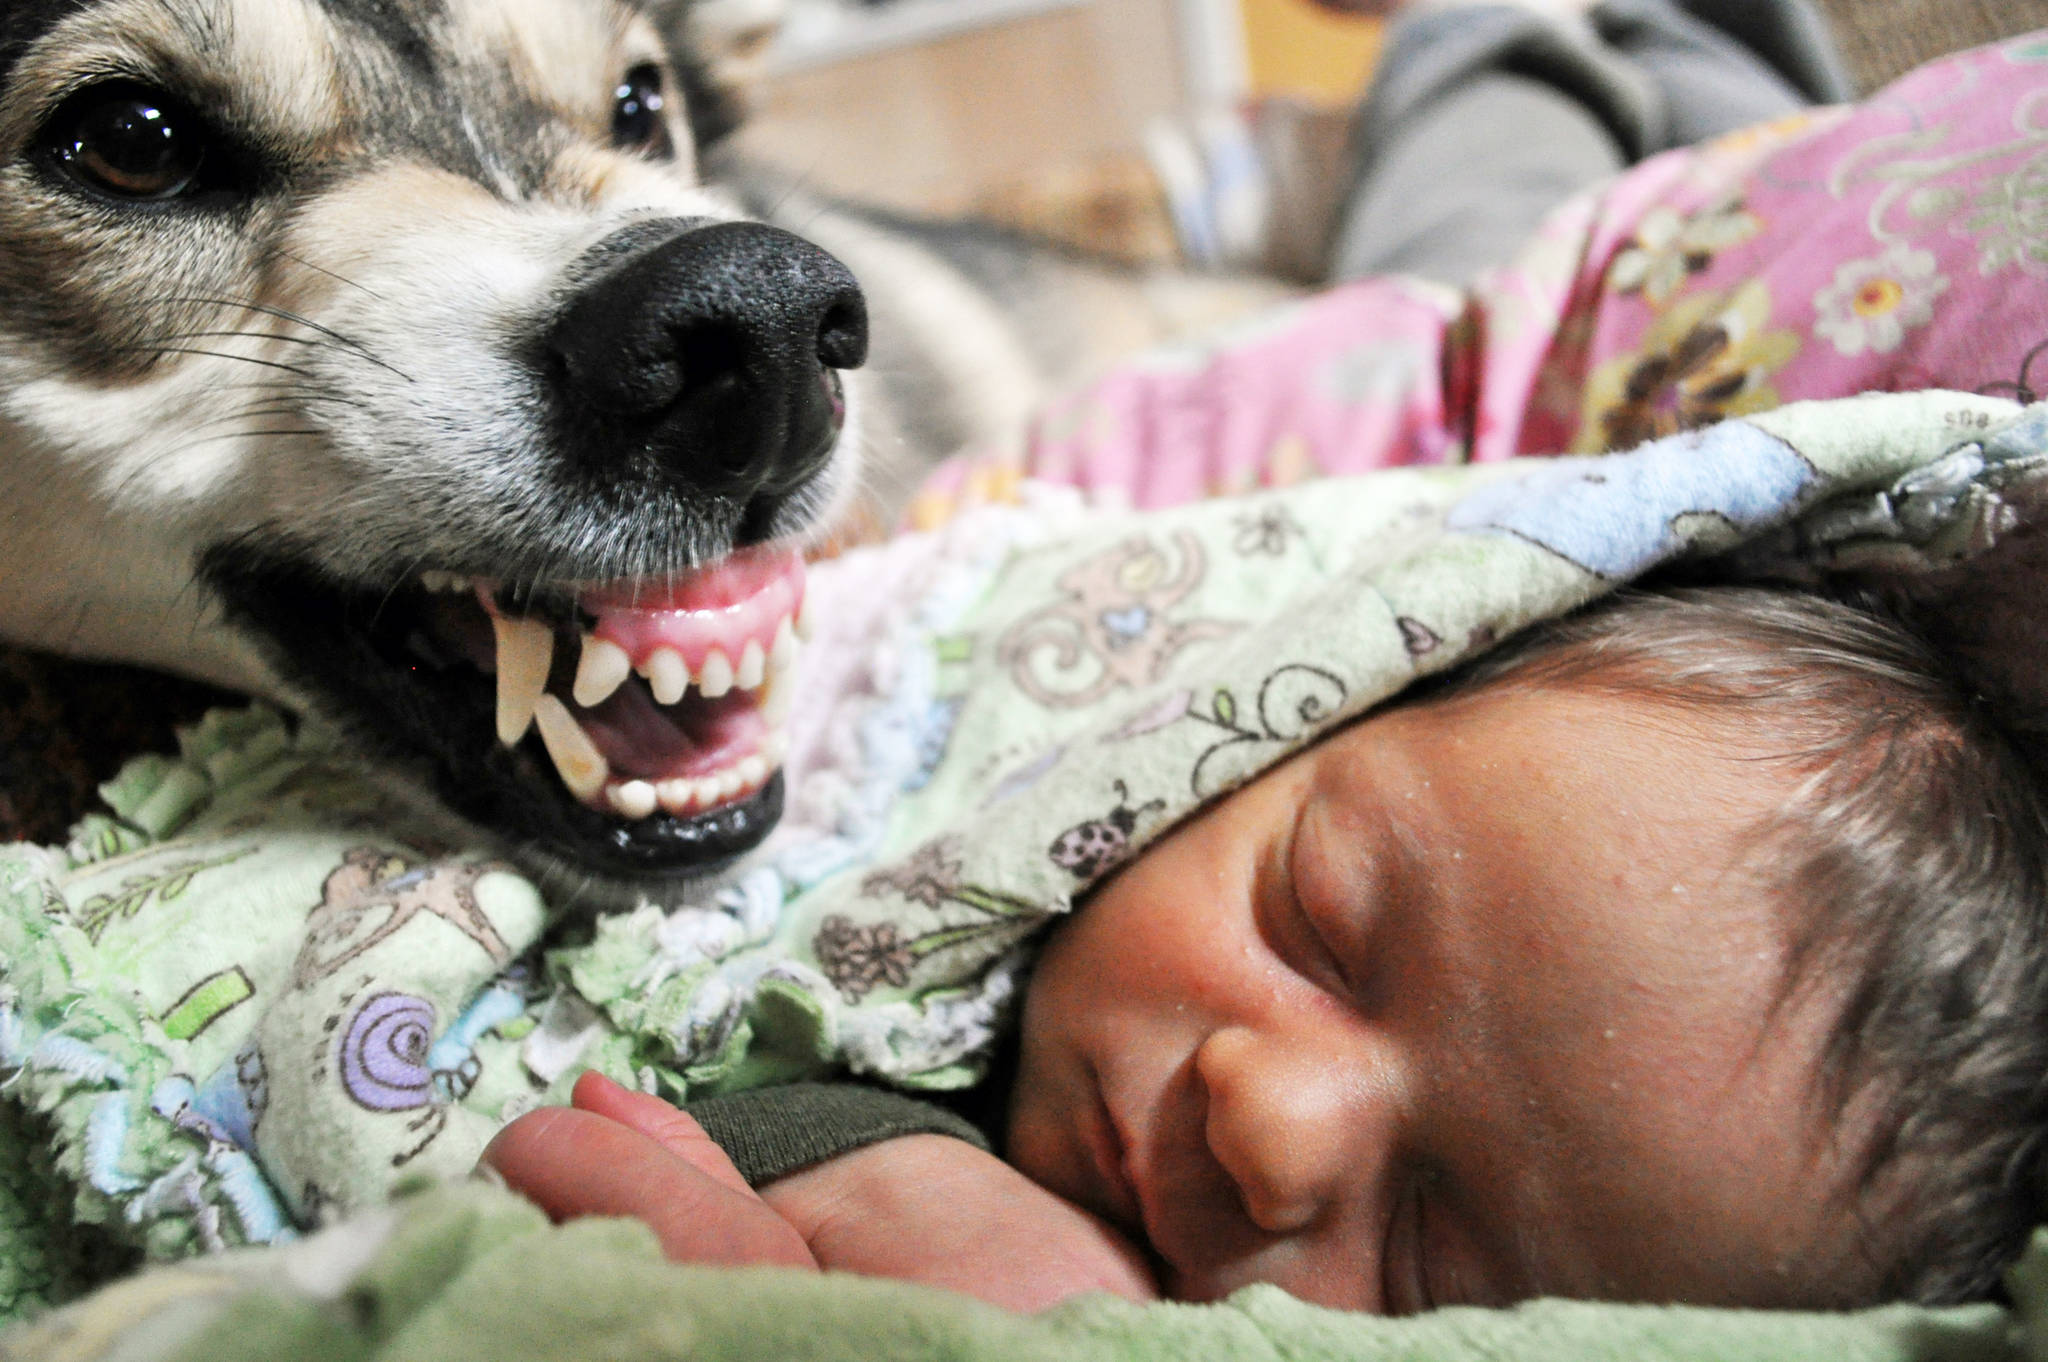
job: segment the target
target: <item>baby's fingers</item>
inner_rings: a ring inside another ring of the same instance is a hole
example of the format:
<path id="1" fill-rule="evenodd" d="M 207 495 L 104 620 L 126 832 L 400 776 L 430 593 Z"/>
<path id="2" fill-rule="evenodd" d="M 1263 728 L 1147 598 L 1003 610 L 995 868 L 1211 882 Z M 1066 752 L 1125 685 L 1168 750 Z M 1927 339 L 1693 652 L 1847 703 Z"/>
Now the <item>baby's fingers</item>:
<path id="1" fill-rule="evenodd" d="M 739 1192 L 673 1154 L 656 1141 L 603 1115 L 555 1106 L 528 1113 L 500 1131 L 483 1153 L 482 1161 L 558 1221 L 588 1216 L 631 1216 L 653 1228 L 667 1257 L 678 1262 L 816 1267 L 815 1260 L 798 1232 L 750 1192 Z"/>
<path id="2" fill-rule="evenodd" d="M 692 1117 L 661 1098 L 630 1090 L 594 1070 L 584 1072 L 575 1083 L 570 1099 L 575 1108 L 614 1120 L 648 1137 L 680 1159 L 738 1193 L 751 1197 L 755 1195 L 729 1158 Z"/>

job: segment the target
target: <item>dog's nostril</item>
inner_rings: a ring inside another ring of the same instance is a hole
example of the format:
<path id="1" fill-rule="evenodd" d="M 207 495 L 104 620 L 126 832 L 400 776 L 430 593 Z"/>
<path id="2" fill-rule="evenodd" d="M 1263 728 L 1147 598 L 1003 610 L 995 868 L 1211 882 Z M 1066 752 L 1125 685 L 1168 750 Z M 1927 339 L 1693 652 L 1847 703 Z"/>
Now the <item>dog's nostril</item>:
<path id="1" fill-rule="evenodd" d="M 865 307 L 856 293 L 851 299 L 839 299 L 828 306 L 819 324 L 817 355 L 820 362 L 831 369 L 849 369 L 857 367 L 864 362 L 867 346 L 867 329 Z"/>
<path id="2" fill-rule="evenodd" d="M 737 384 L 746 361 L 746 345 L 739 329 L 712 320 L 681 328 L 674 335 L 674 362 L 679 370 L 678 392 L 683 395 L 712 395 Z"/>

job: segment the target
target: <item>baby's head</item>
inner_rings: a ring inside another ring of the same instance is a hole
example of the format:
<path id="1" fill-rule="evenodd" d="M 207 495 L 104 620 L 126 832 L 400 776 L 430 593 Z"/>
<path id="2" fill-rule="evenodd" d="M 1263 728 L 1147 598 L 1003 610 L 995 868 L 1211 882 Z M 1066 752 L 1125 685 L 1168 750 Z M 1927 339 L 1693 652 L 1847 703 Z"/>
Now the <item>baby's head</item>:
<path id="1" fill-rule="evenodd" d="M 1202 1299 L 1265 1280 L 1316 1302 L 1383 1313 L 1553 1295 L 1769 1306 L 1851 1306 L 1899 1296 L 1935 1303 L 1987 1295 L 2036 1216 L 2048 1103 L 2048 810 L 2022 757 L 1913 637 L 1873 615 L 1806 596 L 1724 590 L 1623 597 L 1548 627 L 1319 743 L 1172 831 L 1109 882 L 1049 941 L 1029 991 L 1006 1153 L 1024 1172 L 1149 1242 L 1171 1295 Z"/>

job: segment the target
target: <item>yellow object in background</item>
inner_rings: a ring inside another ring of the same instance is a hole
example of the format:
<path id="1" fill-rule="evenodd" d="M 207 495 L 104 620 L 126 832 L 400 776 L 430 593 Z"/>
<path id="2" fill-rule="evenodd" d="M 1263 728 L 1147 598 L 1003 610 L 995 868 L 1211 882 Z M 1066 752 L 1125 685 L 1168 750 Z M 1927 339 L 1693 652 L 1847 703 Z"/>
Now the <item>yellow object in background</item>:
<path id="1" fill-rule="evenodd" d="M 1356 101 L 1378 56 L 1384 26 L 1379 19 L 1337 15 L 1306 0 L 1240 0 L 1251 96 L 1292 95 L 1317 104 L 1346 105 Z"/>

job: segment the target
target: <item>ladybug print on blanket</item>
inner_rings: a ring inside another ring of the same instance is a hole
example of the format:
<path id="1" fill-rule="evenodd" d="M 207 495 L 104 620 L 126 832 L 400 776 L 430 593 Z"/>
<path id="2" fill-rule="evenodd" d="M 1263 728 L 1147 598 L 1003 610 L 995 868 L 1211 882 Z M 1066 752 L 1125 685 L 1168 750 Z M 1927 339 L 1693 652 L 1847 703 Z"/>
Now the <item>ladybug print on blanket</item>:
<path id="1" fill-rule="evenodd" d="M 1118 805 L 1103 818 L 1085 821 L 1061 833 L 1049 846 L 1048 855 L 1053 862 L 1082 880 L 1092 879 L 1125 858 L 1130 848 L 1130 840 L 1140 816 L 1164 807 L 1164 800 L 1154 799 L 1137 808 L 1130 807 L 1128 790 L 1122 780 L 1114 782 L 1118 797 Z"/>

